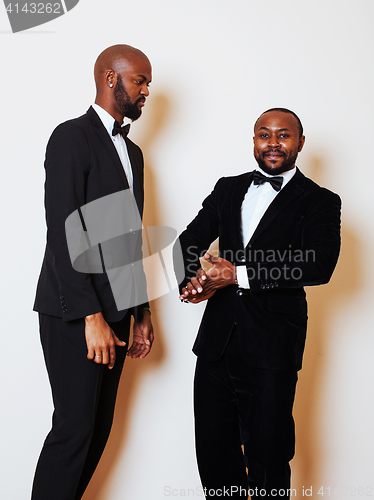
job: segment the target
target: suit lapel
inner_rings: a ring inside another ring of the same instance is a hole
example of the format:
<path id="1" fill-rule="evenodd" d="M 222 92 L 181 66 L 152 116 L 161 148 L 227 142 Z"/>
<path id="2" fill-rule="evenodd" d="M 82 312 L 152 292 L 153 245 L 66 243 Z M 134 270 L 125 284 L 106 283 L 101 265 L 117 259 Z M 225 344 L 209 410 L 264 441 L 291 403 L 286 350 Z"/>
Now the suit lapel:
<path id="1" fill-rule="evenodd" d="M 261 219 L 248 244 L 248 245 L 252 245 L 267 228 L 274 218 L 280 214 L 285 207 L 304 191 L 305 179 L 304 175 L 297 169 L 295 175 L 279 193 L 271 203 Z"/>
<path id="2" fill-rule="evenodd" d="M 141 166 L 137 160 L 136 156 L 133 150 L 133 145 L 130 140 L 126 138 L 126 142 L 128 153 L 133 175 L 133 191 L 134 195 L 140 214 L 144 213 L 143 212 L 143 191 L 142 187 L 143 185 L 141 177 Z"/>
<path id="3" fill-rule="evenodd" d="M 87 113 L 91 120 L 94 126 L 96 131 L 107 151 L 109 155 L 112 160 L 124 186 L 124 189 L 128 189 L 129 187 L 126 175 L 121 161 L 119 157 L 116 149 L 108 134 L 108 133 L 99 117 L 95 111 L 92 106 L 88 109 Z"/>
<path id="4" fill-rule="evenodd" d="M 235 248 L 243 248 L 242 232 L 241 225 L 241 207 L 245 196 L 252 181 L 253 176 L 253 172 L 249 172 L 248 174 L 242 175 L 237 179 L 236 184 L 234 188 L 232 193 L 231 204 L 231 220 L 233 224 L 233 236 L 234 240 L 233 243 Z"/>

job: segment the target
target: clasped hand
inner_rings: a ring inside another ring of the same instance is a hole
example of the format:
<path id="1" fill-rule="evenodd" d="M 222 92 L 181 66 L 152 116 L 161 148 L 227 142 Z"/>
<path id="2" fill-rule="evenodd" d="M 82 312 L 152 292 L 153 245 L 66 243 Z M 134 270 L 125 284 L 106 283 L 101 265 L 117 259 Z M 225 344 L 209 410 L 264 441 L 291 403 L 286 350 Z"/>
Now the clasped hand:
<path id="1" fill-rule="evenodd" d="M 208 299 L 213 296 L 215 292 L 219 289 L 236 283 L 236 267 L 230 262 L 220 257 L 213 256 L 205 252 L 204 259 L 212 264 L 212 266 L 206 273 L 203 269 L 199 269 L 197 273 L 197 277 L 191 279 L 182 290 L 182 295 L 179 297 L 181 301 L 194 303 L 198 303 Z"/>

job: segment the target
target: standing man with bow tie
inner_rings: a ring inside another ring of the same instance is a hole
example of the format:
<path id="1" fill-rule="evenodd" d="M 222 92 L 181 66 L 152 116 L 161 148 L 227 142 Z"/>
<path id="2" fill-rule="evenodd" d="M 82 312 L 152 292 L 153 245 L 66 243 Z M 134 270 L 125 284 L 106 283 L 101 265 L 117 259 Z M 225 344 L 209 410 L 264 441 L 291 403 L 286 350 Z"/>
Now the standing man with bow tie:
<path id="1" fill-rule="evenodd" d="M 292 111 L 282 108 L 273 108 L 263 113 L 254 124 L 254 155 L 259 167 L 252 172 L 233 177 L 221 178 L 197 215 L 180 237 L 185 266 L 186 276 L 180 287 L 182 301 L 196 303 L 209 298 L 193 349 L 198 357 L 195 376 L 195 428 L 197 461 L 206 498 L 224 497 L 247 499 L 249 490 L 252 499 L 265 497 L 281 499 L 290 498 L 290 461 L 294 455 L 295 438 L 292 411 L 298 372 L 301 368 L 307 325 L 307 306 L 303 287 L 327 283 L 332 275 L 340 251 L 340 197 L 308 179 L 296 168 L 295 161 L 305 142 L 301 121 Z M 218 236 L 220 257 L 214 257 L 204 252 Z M 199 257 L 203 256 L 213 265 L 207 273 L 200 269 Z"/>
<path id="2" fill-rule="evenodd" d="M 148 95 L 152 74 L 151 64 L 143 52 L 128 45 L 114 45 L 100 54 L 95 65 L 94 74 L 97 91 L 95 102 L 84 115 L 59 125 L 52 134 L 47 147 L 45 165 L 46 172 L 45 201 L 47 228 L 47 246 L 38 285 L 34 309 L 39 312 L 41 341 L 52 390 L 54 409 L 52 428 L 45 441 L 36 470 L 31 500 L 80 500 L 97 466 L 110 433 L 118 385 L 126 353 L 133 358 L 144 358 L 149 353 L 154 339 L 148 303 L 136 305 L 126 310 L 118 310 L 105 268 L 103 254 L 99 246 L 103 270 L 101 274 L 79 273 L 71 264 L 64 221 L 73 213 L 78 211 L 84 227 L 81 207 L 101 198 L 131 189 L 141 218 L 143 212 L 144 190 L 142 151 L 127 136 L 130 124 L 122 126 L 123 120 L 133 121 L 139 118 Z M 127 352 L 131 315 L 134 316 L 133 343 Z"/>

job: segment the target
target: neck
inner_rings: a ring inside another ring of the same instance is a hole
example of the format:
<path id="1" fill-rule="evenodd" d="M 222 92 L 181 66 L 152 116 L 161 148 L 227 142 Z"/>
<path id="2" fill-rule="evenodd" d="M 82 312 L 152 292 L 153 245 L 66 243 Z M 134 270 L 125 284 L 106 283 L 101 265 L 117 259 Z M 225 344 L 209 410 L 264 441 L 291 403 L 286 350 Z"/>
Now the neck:
<path id="1" fill-rule="evenodd" d="M 101 96 L 97 95 L 94 102 L 106 111 L 116 120 L 121 124 L 123 123 L 124 115 L 117 110 L 109 99 L 104 98 L 104 96 Z"/>

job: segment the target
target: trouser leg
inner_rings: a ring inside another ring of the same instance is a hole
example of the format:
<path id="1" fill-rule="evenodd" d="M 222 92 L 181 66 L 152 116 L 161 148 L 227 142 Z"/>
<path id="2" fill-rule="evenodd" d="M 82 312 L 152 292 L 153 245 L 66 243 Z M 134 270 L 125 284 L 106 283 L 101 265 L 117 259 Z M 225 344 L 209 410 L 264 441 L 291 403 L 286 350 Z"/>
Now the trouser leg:
<path id="1" fill-rule="evenodd" d="M 96 414 L 95 424 L 91 441 L 74 500 L 80 500 L 98 464 L 103 452 L 109 436 L 112 425 L 116 399 L 118 388 L 124 362 L 126 357 L 127 347 L 120 347 L 116 346 L 116 361 L 114 366 L 110 371 L 106 366 L 102 377 L 100 393 L 98 398 Z M 111 327 L 119 339 L 125 341 L 128 347 L 129 337 L 130 315 L 123 320 L 117 323 L 110 323 Z"/>
<path id="2" fill-rule="evenodd" d="M 297 375 L 295 371 L 265 370 L 249 367 L 241 354 L 236 331 L 234 331 L 224 354 L 220 360 L 212 362 L 198 358 L 195 377 L 195 427 L 197 460 L 203 487 L 214 490 L 221 489 L 225 486 L 230 490 L 231 498 L 247 498 L 246 493 L 251 489 L 252 499 L 266 497 L 289 499 L 290 479 L 290 469 L 289 462 L 294 454 L 294 425 L 292 411 Z M 205 497 L 213 498 L 214 492 L 210 495 L 208 490 Z M 244 461 L 241 446 L 244 445 Z"/>
<path id="3" fill-rule="evenodd" d="M 51 386 L 54 405 L 52 428 L 46 439 L 39 458 L 33 485 L 32 500 L 71 500 L 75 498 L 87 460 L 96 466 L 110 431 L 115 398 L 105 420 L 100 417 L 100 421 L 105 421 L 99 432 L 101 444 L 97 447 L 94 440 L 97 417 L 101 415 L 100 397 L 103 387 L 107 388 L 106 377 L 107 366 L 97 364 L 87 358 L 87 349 L 84 332 L 84 319 L 65 322 L 58 318 L 40 314 L 40 329 L 42 345 Z M 120 359 L 117 367 L 119 371 L 118 380 L 123 363 Z"/>
<path id="4" fill-rule="evenodd" d="M 297 371 L 259 369 L 248 366 L 240 351 L 238 333 L 234 331 L 226 353 L 226 359 L 229 373 L 234 385 L 237 398 L 240 431 L 245 457 L 245 462 L 248 469 L 248 483 L 252 499 L 258 498 L 269 497 L 276 499 L 289 499 L 290 481 L 290 469 L 289 462 L 294 457 L 295 441 L 295 431 L 292 413 L 297 377 Z"/>
<path id="5" fill-rule="evenodd" d="M 194 390 L 195 432 L 197 462 L 202 483 L 206 498 L 216 498 L 220 495 L 224 498 L 247 499 L 247 493 L 248 485 L 240 435 L 238 411 L 235 391 L 227 373 L 224 359 L 215 362 L 211 362 L 198 358 L 196 367 Z"/>

